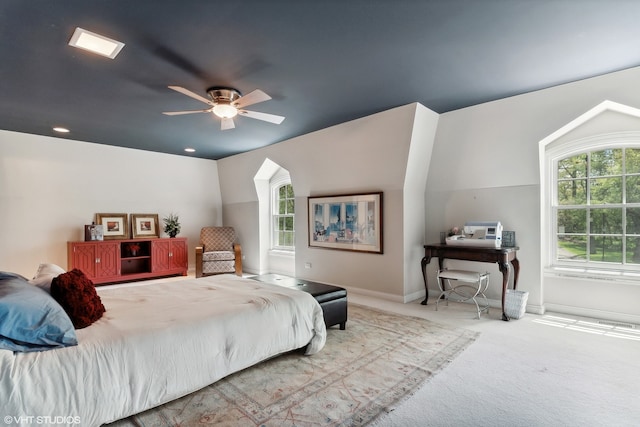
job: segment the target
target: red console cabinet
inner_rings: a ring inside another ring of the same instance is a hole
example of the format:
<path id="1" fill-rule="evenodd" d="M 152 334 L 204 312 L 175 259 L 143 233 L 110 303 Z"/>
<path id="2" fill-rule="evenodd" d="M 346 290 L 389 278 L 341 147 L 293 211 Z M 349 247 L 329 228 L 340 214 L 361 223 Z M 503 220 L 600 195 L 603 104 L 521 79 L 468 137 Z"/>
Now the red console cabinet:
<path id="1" fill-rule="evenodd" d="M 108 281 L 120 276 L 120 244 L 117 242 L 75 242 L 68 246 L 68 264 L 69 270 L 77 268 L 83 271 L 88 278 L 95 282 Z"/>
<path id="2" fill-rule="evenodd" d="M 151 241 L 151 269 L 152 273 L 165 275 L 178 274 L 186 275 L 188 264 L 188 251 L 186 238 L 170 238 L 168 239 L 159 239 Z"/>
<path id="3" fill-rule="evenodd" d="M 138 239 L 116 240 L 85 242 L 68 242 L 67 246 L 68 254 L 68 270 L 76 268 L 81 270 L 96 284 L 113 283 L 134 280 L 138 280 L 173 275 L 186 275 L 188 268 L 188 250 L 186 238 L 155 238 L 153 239 Z"/>

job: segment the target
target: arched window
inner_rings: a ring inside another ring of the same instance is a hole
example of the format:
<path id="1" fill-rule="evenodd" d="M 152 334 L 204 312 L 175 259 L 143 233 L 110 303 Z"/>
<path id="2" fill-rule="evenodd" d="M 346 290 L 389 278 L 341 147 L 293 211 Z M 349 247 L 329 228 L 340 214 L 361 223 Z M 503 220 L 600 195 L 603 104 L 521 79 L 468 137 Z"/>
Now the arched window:
<path id="1" fill-rule="evenodd" d="M 294 232 L 295 228 L 294 219 L 295 195 L 287 174 L 286 180 L 276 176 L 271 182 L 272 194 L 271 202 L 272 232 L 271 249 L 293 251 L 295 248 L 295 236 Z"/>
<path id="2" fill-rule="evenodd" d="M 295 276 L 295 261 L 294 208 L 294 193 L 292 185 L 292 179 L 288 170 L 266 157 L 254 177 L 254 181 L 258 198 L 258 210 L 259 264 L 255 267 L 261 274 L 270 273 Z"/>
<path id="3" fill-rule="evenodd" d="M 572 145 L 563 152 L 557 152 L 549 171 L 553 173 L 550 198 L 552 234 L 550 242 L 551 260 L 551 267 L 578 268 L 598 274 L 608 271 L 640 271 L 640 145 L 637 141 L 625 144 L 604 137 L 591 139 L 580 145 Z"/>

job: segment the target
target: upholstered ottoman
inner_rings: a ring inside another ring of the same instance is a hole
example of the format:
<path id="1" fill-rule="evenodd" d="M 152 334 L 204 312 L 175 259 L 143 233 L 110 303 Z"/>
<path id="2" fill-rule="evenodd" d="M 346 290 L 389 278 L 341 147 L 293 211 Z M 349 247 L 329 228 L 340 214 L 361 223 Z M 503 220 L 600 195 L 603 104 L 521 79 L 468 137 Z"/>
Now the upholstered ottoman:
<path id="1" fill-rule="evenodd" d="M 294 288 L 304 291 L 312 295 L 319 303 L 323 311 L 325 324 L 327 328 L 338 324 L 341 330 L 346 329 L 347 313 L 347 291 L 343 288 L 331 285 L 294 278 L 276 274 L 267 274 L 251 277 L 255 280 L 267 283 Z"/>

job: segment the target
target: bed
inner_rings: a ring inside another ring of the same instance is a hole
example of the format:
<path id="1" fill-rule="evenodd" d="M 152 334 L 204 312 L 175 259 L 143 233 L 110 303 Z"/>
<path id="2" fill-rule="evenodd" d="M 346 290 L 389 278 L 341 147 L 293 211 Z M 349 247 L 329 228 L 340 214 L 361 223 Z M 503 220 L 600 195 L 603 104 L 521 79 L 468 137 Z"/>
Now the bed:
<path id="1" fill-rule="evenodd" d="M 3 417 L 15 417 L 12 425 L 18 425 L 21 416 L 23 423 L 94 426 L 114 421 L 162 404 L 202 388 L 228 375 L 280 354 L 302 348 L 306 354 L 311 355 L 321 350 L 325 343 L 326 333 L 322 310 L 316 300 L 306 292 L 229 275 L 221 275 L 195 279 L 172 280 L 149 284 L 143 282 L 96 288 L 106 311 L 100 319 L 88 327 L 76 330 L 78 345 L 37 352 L 18 352 L 0 350 L 0 412 Z"/>

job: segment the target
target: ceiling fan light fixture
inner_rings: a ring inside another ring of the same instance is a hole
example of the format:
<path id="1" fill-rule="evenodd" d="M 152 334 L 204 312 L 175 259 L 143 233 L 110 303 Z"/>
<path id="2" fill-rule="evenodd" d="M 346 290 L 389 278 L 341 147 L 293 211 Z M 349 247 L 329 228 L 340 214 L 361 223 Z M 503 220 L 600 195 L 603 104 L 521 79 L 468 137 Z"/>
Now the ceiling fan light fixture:
<path id="1" fill-rule="evenodd" d="M 281 116 L 253 111 L 245 110 L 245 107 L 272 99 L 269 95 L 258 89 L 256 89 L 244 96 L 237 90 L 232 88 L 218 86 L 209 88 L 207 92 L 210 99 L 204 98 L 196 93 L 182 87 L 170 85 L 169 88 L 208 105 L 210 108 L 199 110 L 177 111 L 163 112 L 163 114 L 170 116 L 197 113 L 211 113 L 221 119 L 221 130 L 227 130 L 236 128 L 233 118 L 239 115 L 276 124 L 279 124 L 286 118 Z"/>
<path id="2" fill-rule="evenodd" d="M 221 118 L 231 118 L 235 117 L 238 113 L 238 110 L 234 107 L 228 104 L 216 104 L 213 108 L 213 113 L 217 116 Z"/>

